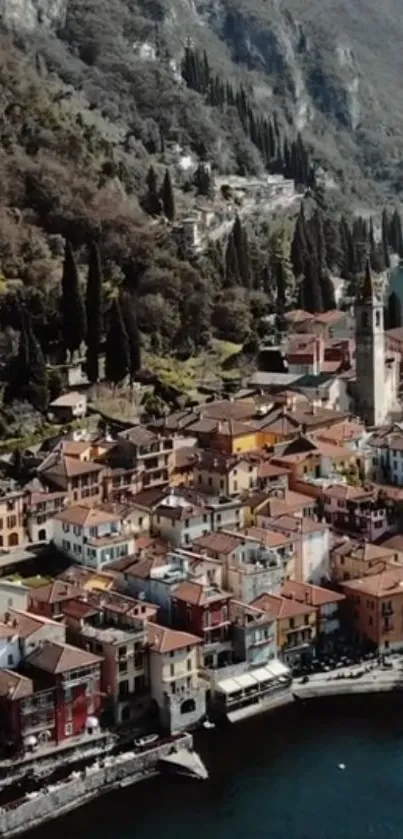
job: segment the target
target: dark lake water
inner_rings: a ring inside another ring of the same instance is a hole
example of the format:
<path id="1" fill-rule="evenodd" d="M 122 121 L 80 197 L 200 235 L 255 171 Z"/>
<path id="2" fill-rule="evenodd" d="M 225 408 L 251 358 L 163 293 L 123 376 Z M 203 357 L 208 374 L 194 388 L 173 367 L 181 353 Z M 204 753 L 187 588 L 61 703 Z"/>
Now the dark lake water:
<path id="1" fill-rule="evenodd" d="M 331 704 L 313 703 L 262 717 L 251 722 L 222 731 L 204 732 L 197 745 L 210 771 L 210 780 L 204 783 L 169 779 L 152 780 L 104 797 L 80 810 L 28 834 L 26 839 L 52 839 L 59 835 L 76 839 L 217 839 L 380 839 L 403 838 L 403 696 L 374 701 L 364 697 L 353 703 Z M 343 772 L 337 768 L 339 762 L 347 765 Z"/>

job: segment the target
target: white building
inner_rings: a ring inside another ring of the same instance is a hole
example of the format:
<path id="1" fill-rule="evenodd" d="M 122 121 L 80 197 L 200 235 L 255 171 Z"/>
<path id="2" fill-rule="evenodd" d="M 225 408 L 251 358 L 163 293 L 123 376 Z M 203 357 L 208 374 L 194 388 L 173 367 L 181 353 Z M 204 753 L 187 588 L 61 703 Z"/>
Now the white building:
<path id="1" fill-rule="evenodd" d="M 118 516 L 99 509 L 91 509 L 81 506 L 73 506 L 64 510 L 55 516 L 53 520 L 53 540 L 56 547 L 76 562 L 90 568 L 99 570 L 104 565 L 116 559 L 134 553 L 135 545 L 131 527 L 126 525 Z"/>
<path id="2" fill-rule="evenodd" d="M 166 540 L 174 547 L 178 547 L 188 545 L 201 536 L 207 534 L 211 529 L 209 511 L 204 507 L 197 505 L 178 495 L 171 493 L 159 504 L 152 516 L 152 531 Z"/>
<path id="3" fill-rule="evenodd" d="M 268 521 L 268 526 L 273 530 L 277 530 L 295 539 L 295 578 L 300 581 L 318 585 L 325 580 L 330 579 L 330 561 L 329 557 L 330 541 L 330 529 L 327 525 L 309 518 L 286 515 Z M 257 518 L 259 525 L 260 517 Z"/>

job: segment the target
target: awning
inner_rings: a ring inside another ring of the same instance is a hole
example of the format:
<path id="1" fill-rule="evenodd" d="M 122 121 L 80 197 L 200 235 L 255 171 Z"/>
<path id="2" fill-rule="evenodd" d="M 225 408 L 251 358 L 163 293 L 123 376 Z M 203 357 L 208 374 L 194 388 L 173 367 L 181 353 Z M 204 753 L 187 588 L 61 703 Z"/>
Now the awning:
<path id="1" fill-rule="evenodd" d="M 288 667 L 281 662 L 277 659 L 274 659 L 268 663 L 268 668 L 275 677 L 282 676 L 291 676 L 291 673 Z"/>
<path id="2" fill-rule="evenodd" d="M 242 689 L 235 679 L 229 678 L 222 681 L 217 684 L 216 689 L 217 691 L 227 695 L 238 692 Z"/>
<path id="3" fill-rule="evenodd" d="M 246 688 L 256 686 L 257 682 L 254 676 L 253 672 L 251 673 L 246 673 L 239 676 L 235 678 L 235 680 L 241 688 Z"/>
<path id="4" fill-rule="evenodd" d="M 275 678 L 271 670 L 267 667 L 262 667 L 252 671 L 252 672 L 255 679 L 260 683 L 271 681 Z"/>

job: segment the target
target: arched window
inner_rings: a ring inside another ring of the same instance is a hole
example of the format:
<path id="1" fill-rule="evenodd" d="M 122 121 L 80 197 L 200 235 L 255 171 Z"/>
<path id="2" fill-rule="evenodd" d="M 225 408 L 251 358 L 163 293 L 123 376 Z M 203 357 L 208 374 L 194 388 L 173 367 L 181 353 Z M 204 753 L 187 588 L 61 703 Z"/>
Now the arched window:
<path id="1" fill-rule="evenodd" d="M 196 710 L 196 706 L 195 701 L 193 698 L 189 698 L 183 702 L 180 709 L 182 715 L 183 714 L 187 714 L 195 711 Z"/>

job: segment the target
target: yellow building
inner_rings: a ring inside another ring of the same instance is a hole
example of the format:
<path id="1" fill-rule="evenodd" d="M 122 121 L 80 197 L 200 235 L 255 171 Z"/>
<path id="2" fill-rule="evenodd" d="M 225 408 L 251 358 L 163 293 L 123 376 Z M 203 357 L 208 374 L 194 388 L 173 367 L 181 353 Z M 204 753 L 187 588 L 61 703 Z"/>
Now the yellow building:
<path id="1" fill-rule="evenodd" d="M 259 462 L 253 463 L 244 458 L 233 455 L 223 454 L 209 450 L 200 453 L 196 458 L 193 471 L 193 486 L 201 491 L 214 495 L 235 495 L 249 490 L 256 486 L 258 475 Z"/>
<path id="2" fill-rule="evenodd" d="M 392 564 L 399 564 L 399 556 L 393 549 L 365 542 L 357 542 L 345 537 L 330 550 L 330 569 L 333 582 L 338 583 L 380 573 Z"/>
<path id="3" fill-rule="evenodd" d="M 203 639 L 189 633 L 175 630 L 149 622 L 147 630 L 149 653 L 149 668 L 151 695 L 159 709 L 161 725 L 172 733 L 192 726 L 202 719 L 206 712 L 205 685 L 199 678 L 199 648 Z"/>
<path id="4" fill-rule="evenodd" d="M 277 631 L 277 648 L 278 656 L 291 665 L 295 664 L 302 659 L 312 655 L 317 635 L 317 612 L 314 607 L 294 600 L 276 595 L 265 593 L 252 602 L 252 606 L 266 612 L 276 619 Z"/>
<path id="5" fill-rule="evenodd" d="M 0 547 L 14 547 L 23 544 L 26 540 L 24 524 L 24 493 L 11 491 L 5 494 L 0 500 Z"/>

